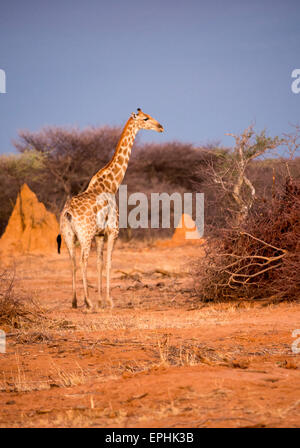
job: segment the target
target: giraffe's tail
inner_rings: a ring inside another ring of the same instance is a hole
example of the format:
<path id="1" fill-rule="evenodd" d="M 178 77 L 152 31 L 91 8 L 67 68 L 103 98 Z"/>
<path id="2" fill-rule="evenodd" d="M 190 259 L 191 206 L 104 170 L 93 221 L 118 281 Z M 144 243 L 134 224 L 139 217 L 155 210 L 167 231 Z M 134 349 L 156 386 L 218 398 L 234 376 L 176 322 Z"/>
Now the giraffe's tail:
<path id="1" fill-rule="evenodd" d="M 57 248 L 59 255 L 60 253 L 61 243 L 62 239 L 61 238 L 61 234 L 58 234 L 56 239 L 57 243 Z"/>

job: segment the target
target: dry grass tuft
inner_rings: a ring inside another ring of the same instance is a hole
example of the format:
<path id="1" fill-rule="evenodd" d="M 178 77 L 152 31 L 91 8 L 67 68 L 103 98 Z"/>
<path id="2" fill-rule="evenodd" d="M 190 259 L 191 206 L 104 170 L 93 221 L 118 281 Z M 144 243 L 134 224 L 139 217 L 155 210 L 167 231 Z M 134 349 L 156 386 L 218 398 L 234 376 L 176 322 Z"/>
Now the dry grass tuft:
<path id="1" fill-rule="evenodd" d="M 37 320 L 46 319 L 38 305 L 29 297 L 22 297 L 15 292 L 14 283 L 15 285 L 15 273 L 5 271 L 0 274 L 0 326 L 5 327 L 19 329 L 26 327 L 29 325 L 37 322 Z"/>
<path id="2" fill-rule="evenodd" d="M 68 370 L 64 369 L 57 365 L 53 363 L 52 369 L 52 373 L 51 377 L 53 378 L 53 384 L 58 387 L 71 387 L 83 384 L 87 382 L 88 377 L 86 372 L 82 369 L 77 362 L 77 369 L 72 370 Z"/>
<path id="3" fill-rule="evenodd" d="M 234 359 L 232 354 L 228 352 L 222 352 L 210 347 L 201 344 L 189 343 L 181 344 L 178 346 L 170 344 L 170 337 L 169 333 L 157 339 L 158 353 L 160 361 L 160 366 L 195 366 L 200 364 L 215 365 L 222 365 L 234 368 L 239 368 L 246 369 L 249 365 L 249 360 L 242 360 L 238 361 Z"/>
<path id="4" fill-rule="evenodd" d="M 45 310 L 29 296 L 25 296 L 15 289 L 15 272 L 5 271 L 0 274 L 0 327 L 6 331 L 10 332 L 10 336 L 14 336 L 19 343 L 35 343 L 48 341 L 53 339 L 51 332 L 53 330 L 58 330 L 74 328 L 74 326 L 71 322 L 64 320 L 59 320 L 48 317 Z"/>

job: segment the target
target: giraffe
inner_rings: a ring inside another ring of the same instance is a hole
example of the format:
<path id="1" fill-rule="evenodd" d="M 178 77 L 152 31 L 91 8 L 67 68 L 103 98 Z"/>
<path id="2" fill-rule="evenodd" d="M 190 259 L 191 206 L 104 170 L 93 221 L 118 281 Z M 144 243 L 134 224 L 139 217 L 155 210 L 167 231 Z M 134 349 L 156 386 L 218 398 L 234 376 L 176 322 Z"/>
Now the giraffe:
<path id="1" fill-rule="evenodd" d="M 60 230 L 69 252 L 72 268 L 72 288 L 73 294 L 72 307 L 77 309 L 76 282 L 76 265 L 75 244 L 78 239 L 81 249 L 80 260 L 84 293 L 84 303 L 88 309 L 93 309 L 92 303 L 89 298 L 87 279 L 87 264 L 92 241 L 95 237 L 96 242 L 97 256 L 98 298 L 98 307 L 105 306 L 105 302 L 102 292 L 102 278 L 103 256 L 104 238 L 107 238 L 106 281 L 106 301 L 110 303 L 111 309 L 114 305 L 110 293 L 110 277 L 112 253 L 115 241 L 119 234 L 118 213 L 114 197 L 124 177 L 128 164 L 134 140 L 139 129 L 145 129 L 163 132 L 165 128 L 153 118 L 138 108 L 136 113 L 132 113 L 125 125 L 113 156 L 109 163 L 102 168 L 92 177 L 86 190 L 72 198 L 67 200 L 60 216 Z M 57 236 L 58 252 L 60 248 L 61 237 Z"/>

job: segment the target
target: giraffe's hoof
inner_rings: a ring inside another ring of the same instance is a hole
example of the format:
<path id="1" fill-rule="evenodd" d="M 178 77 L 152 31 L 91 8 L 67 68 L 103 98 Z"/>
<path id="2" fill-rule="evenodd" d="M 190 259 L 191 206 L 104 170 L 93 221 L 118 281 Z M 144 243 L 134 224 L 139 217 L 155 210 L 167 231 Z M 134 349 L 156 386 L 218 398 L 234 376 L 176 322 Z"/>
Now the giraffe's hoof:
<path id="1" fill-rule="evenodd" d="M 91 313 L 95 311 L 93 308 L 94 307 L 87 307 L 85 312 L 89 314 L 90 313 Z"/>
<path id="2" fill-rule="evenodd" d="M 77 309 L 77 302 L 72 302 L 72 307 L 73 309 Z"/>
<path id="3" fill-rule="evenodd" d="M 103 311 L 103 308 L 99 306 L 96 306 L 94 309 L 94 311 L 95 313 L 99 313 Z"/>
<path id="4" fill-rule="evenodd" d="M 87 309 L 92 309 L 93 307 L 92 303 L 88 300 L 86 299 L 85 298 L 84 302 L 86 306 Z"/>

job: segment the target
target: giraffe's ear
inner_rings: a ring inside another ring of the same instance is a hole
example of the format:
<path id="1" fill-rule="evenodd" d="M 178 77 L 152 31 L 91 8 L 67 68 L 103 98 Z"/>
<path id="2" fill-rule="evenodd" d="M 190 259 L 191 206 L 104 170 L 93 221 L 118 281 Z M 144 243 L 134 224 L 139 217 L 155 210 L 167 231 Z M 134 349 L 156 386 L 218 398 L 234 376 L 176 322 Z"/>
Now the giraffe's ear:
<path id="1" fill-rule="evenodd" d="M 137 118 L 137 114 L 133 112 L 132 112 L 131 116 L 134 120 L 135 119 Z"/>

